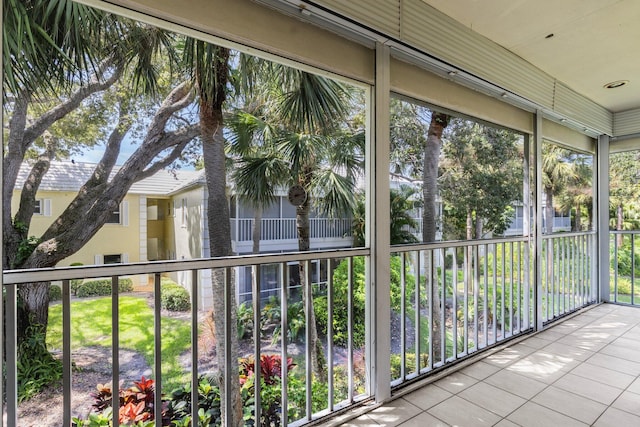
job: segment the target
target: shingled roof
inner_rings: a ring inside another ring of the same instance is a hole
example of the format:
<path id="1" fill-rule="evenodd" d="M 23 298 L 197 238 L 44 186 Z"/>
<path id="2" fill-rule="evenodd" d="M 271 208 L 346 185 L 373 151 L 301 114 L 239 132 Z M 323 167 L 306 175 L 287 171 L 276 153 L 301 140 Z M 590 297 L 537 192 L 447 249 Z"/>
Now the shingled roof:
<path id="1" fill-rule="evenodd" d="M 189 186 L 205 183 L 204 171 L 170 170 L 161 170 L 152 176 L 133 184 L 129 192 L 133 194 L 159 195 L 169 195 Z M 63 161 L 53 161 L 39 188 L 42 191 L 68 191 L 77 192 L 91 175 L 96 167 L 95 163 Z M 23 162 L 17 179 L 15 189 L 21 190 L 28 174 L 31 169 L 31 165 Z M 115 166 L 111 176 L 115 174 L 120 167 Z"/>

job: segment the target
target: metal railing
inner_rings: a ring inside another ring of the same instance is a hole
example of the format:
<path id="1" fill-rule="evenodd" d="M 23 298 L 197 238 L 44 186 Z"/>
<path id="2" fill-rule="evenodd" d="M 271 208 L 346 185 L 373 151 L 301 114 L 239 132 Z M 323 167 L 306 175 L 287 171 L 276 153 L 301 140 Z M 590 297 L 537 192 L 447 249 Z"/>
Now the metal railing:
<path id="1" fill-rule="evenodd" d="M 631 231 L 611 231 L 610 234 L 610 300 L 616 303 L 636 305 L 640 304 L 640 230 L 635 230 Z"/>
<path id="2" fill-rule="evenodd" d="M 190 332 L 190 364 L 182 373 L 191 391 L 191 418 L 198 421 L 198 396 L 199 376 L 205 373 L 199 367 L 204 364 L 211 370 L 211 364 L 200 351 L 203 313 L 198 307 L 204 285 L 202 277 L 210 277 L 208 271 L 224 271 L 225 293 L 211 298 L 223 298 L 225 310 L 213 320 L 224 322 L 225 334 L 216 340 L 224 340 L 226 361 L 241 357 L 252 357 L 254 361 L 253 399 L 248 404 L 256 421 L 267 411 L 262 399 L 265 385 L 261 380 L 261 356 L 269 354 L 281 360 L 280 396 L 270 409 L 279 416 L 281 425 L 303 424 L 370 395 L 367 379 L 357 357 L 365 351 L 354 346 L 352 297 L 346 307 L 334 307 L 335 286 L 339 286 L 350 295 L 354 294 L 354 259 L 370 257 L 368 248 L 267 255 L 242 256 L 183 261 L 152 262 L 116 265 L 4 271 L 3 284 L 6 301 L 5 324 L 6 374 L 6 412 L 8 425 L 20 425 L 18 420 L 17 317 L 17 289 L 27 283 L 62 281 L 61 357 L 63 368 L 62 393 L 62 408 L 50 408 L 62 414 L 62 425 L 70 427 L 72 416 L 81 415 L 72 413 L 72 311 L 82 299 L 72 299 L 71 280 L 104 277 L 111 277 L 112 293 L 104 299 L 111 309 L 111 344 L 112 375 L 103 381 L 118 385 L 121 380 L 135 380 L 140 378 L 125 378 L 121 375 L 120 337 L 132 321 L 119 311 L 121 298 L 117 286 L 120 276 L 153 275 L 154 281 L 152 296 L 153 324 L 148 329 L 153 332 L 152 368 L 155 385 L 155 402 L 163 401 L 171 390 L 164 389 L 163 384 L 168 381 L 163 352 L 163 329 L 166 321 L 162 311 L 162 295 L 161 276 L 166 273 L 190 272 L 191 309 L 188 321 Z M 234 268 L 251 267 L 254 277 L 251 321 L 254 326 L 250 352 L 232 356 L 230 352 L 232 310 L 238 310 L 232 303 Z M 337 312 L 346 313 L 349 319 L 343 348 L 334 343 L 334 328 L 319 334 L 326 356 L 326 379 L 320 380 L 312 375 L 312 306 L 319 298 L 325 301 L 325 324 L 332 325 Z M 267 265 L 279 265 L 279 282 L 290 283 L 288 263 L 300 263 L 305 291 L 290 294 L 290 286 L 279 286 L 280 298 L 270 325 L 266 327 L 259 296 L 261 292 L 260 269 Z M 328 271 L 333 271 L 338 264 L 346 271 L 346 279 L 337 285 L 331 273 L 325 285 L 314 290 L 311 285 L 311 262 L 326 263 Z M 225 384 L 239 380 L 237 364 L 229 363 L 223 368 Z M 154 419 L 162 419 L 162 405 L 154 405 Z M 287 369 L 287 361 L 291 356 L 300 368 Z M 231 399 L 223 399 L 227 414 L 232 413 Z M 113 414 L 119 414 L 119 400 L 113 399 Z M 294 323 L 299 334 L 292 336 L 291 331 Z M 113 425 L 118 426 L 118 416 L 113 416 Z M 288 352 L 293 344 L 298 352 Z M 300 311 L 290 311 L 295 305 Z"/>
<path id="3" fill-rule="evenodd" d="M 578 232 L 547 235 L 542 237 L 540 284 L 540 291 L 542 295 L 542 321 L 547 322 L 565 315 L 585 306 L 596 302 L 597 296 L 595 266 L 595 232 Z"/>
<path id="4" fill-rule="evenodd" d="M 310 237 L 313 239 L 336 238 L 345 238 L 351 236 L 352 220 L 348 218 L 339 218 L 335 219 L 327 218 L 310 218 Z M 297 239 L 296 218 L 263 218 L 261 221 L 261 240 L 293 240 Z M 239 241 L 251 241 L 254 221 L 252 218 L 237 218 L 232 220 L 232 230 L 234 230 L 234 240 Z M 235 227 L 234 222 L 237 224 L 237 237 Z"/>
<path id="5" fill-rule="evenodd" d="M 491 346 L 530 330 L 533 325 L 533 290 L 529 243 L 525 237 L 398 246 L 392 246 L 392 311 L 397 314 L 392 323 L 392 385 L 397 386 Z"/>

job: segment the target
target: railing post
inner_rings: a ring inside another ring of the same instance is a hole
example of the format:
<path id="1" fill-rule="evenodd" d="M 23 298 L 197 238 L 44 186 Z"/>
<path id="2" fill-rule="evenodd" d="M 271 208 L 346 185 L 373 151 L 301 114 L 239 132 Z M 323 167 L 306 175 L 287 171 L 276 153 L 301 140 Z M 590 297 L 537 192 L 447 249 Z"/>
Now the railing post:
<path id="1" fill-rule="evenodd" d="M 592 271 L 596 271 L 600 273 L 593 275 L 594 280 L 597 280 L 598 297 L 598 301 L 608 302 L 610 298 L 609 267 L 610 263 L 609 245 L 610 240 L 609 231 L 609 153 L 610 137 L 607 135 L 602 135 L 598 138 L 597 161 L 597 188 L 595 192 L 594 202 L 596 205 L 594 212 L 596 216 L 594 223 L 597 224 L 597 258 Z"/>
<path id="2" fill-rule="evenodd" d="M 534 132 L 533 139 L 534 150 L 533 163 L 535 166 L 535 195 L 534 199 L 535 225 L 534 266 L 533 272 L 534 280 L 534 325 L 535 330 L 541 330 L 543 327 L 543 321 L 542 270 L 542 209 L 541 202 L 542 180 L 542 113 L 539 109 L 535 114 Z"/>
<path id="3" fill-rule="evenodd" d="M 369 391 L 374 392 L 376 401 L 381 402 L 388 400 L 391 395 L 390 347 L 390 230 L 388 226 L 375 226 L 382 224 L 389 224 L 390 219 L 389 198 L 389 151 L 390 129 L 390 51 L 389 46 L 377 42 L 375 56 L 375 83 L 369 117 L 368 130 L 372 130 L 367 148 L 367 169 L 368 173 L 367 210 L 367 244 L 371 249 L 367 271 L 367 338 L 368 370 L 371 381 Z"/>

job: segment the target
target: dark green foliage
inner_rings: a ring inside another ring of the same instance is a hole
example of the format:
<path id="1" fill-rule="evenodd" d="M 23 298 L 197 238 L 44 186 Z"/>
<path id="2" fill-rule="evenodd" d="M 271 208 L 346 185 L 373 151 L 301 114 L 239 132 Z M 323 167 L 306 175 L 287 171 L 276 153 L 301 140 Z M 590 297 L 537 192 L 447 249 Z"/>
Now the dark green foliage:
<path id="1" fill-rule="evenodd" d="M 46 348 L 45 339 L 45 335 L 39 327 L 34 326 L 27 329 L 26 335 L 17 352 L 18 359 L 17 363 L 18 381 L 18 401 L 21 402 L 29 399 L 41 392 L 46 387 L 54 384 L 62 378 L 62 366 L 61 362 L 53 357 Z"/>
<path id="2" fill-rule="evenodd" d="M 305 327 L 305 319 L 304 306 L 302 300 L 294 303 L 290 303 L 287 307 L 288 333 L 287 338 L 290 343 L 298 341 L 301 337 Z M 272 342 L 276 342 L 280 339 L 281 329 L 281 325 L 277 325 L 273 332 Z M 318 312 L 316 308 L 316 313 Z"/>
<path id="3" fill-rule="evenodd" d="M 348 314 L 346 309 L 348 305 L 348 260 L 343 260 L 333 272 L 334 297 L 333 306 L 333 340 L 337 345 L 346 346 L 348 341 Z M 355 257 L 353 261 L 353 296 L 352 300 L 353 314 L 353 343 L 356 348 L 363 346 L 365 337 L 365 262 L 363 257 Z M 391 268 L 391 306 L 393 310 L 399 310 L 401 295 L 401 259 L 397 256 L 392 256 L 390 260 Z M 327 296 L 323 295 L 314 298 L 314 306 L 318 328 L 323 334 L 327 334 L 328 319 Z M 407 283 L 413 283 L 415 279 L 409 273 L 409 269 L 407 264 L 406 277 Z"/>
<path id="4" fill-rule="evenodd" d="M 221 425 L 221 419 L 220 398 L 219 389 L 215 382 L 214 378 L 210 376 L 200 376 L 198 382 L 198 396 L 199 418 L 198 426 L 217 426 Z M 181 425 L 190 426 L 191 416 L 191 385 L 188 384 L 172 391 L 168 400 L 165 418 L 172 420 L 172 425 L 183 426 Z"/>
<path id="5" fill-rule="evenodd" d="M 62 299 L 62 290 L 59 286 L 55 285 L 50 285 L 49 292 L 49 300 L 52 301 L 58 301 Z"/>
<path id="6" fill-rule="evenodd" d="M 190 296 L 187 290 L 178 284 L 166 283 L 162 284 L 161 293 L 161 304 L 162 308 L 171 311 L 175 311 L 182 312 L 190 310 L 191 306 L 190 300 Z"/>
<path id="7" fill-rule="evenodd" d="M 84 281 L 83 279 L 74 279 L 70 281 L 70 288 L 72 295 L 76 296 L 78 288 L 81 286 Z M 84 264 L 80 262 L 76 262 L 69 265 L 72 266 L 81 266 Z"/>
<path id="8" fill-rule="evenodd" d="M 76 295 L 82 298 L 96 296 L 107 296 L 111 294 L 111 279 L 100 279 L 96 280 L 86 281 L 77 288 Z M 120 278 L 118 287 L 119 293 L 129 292 L 133 291 L 133 284 L 131 279 L 125 278 Z"/>
<path id="9" fill-rule="evenodd" d="M 239 339 L 242 339 L 246 337 L 250 336 L 253 330 L 253 308 L 251 302 L 247 301 L 239 305 L 237 309 L 237 334 Z"/>

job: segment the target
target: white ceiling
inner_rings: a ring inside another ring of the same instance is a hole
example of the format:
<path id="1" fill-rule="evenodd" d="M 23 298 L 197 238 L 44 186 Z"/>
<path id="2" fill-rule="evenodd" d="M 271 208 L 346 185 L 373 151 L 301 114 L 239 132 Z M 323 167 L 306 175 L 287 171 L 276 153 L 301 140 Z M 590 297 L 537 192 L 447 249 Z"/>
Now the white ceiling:
<path id="1" fill-rule="evenodd" d="M 523 58 L 578 92 L 613 112 L 640 108 L 640 0 L 422 0 L 430 5 Z M 604 89 L 604 84 L 619 80 L 630 80 L 625 86 L 613 89 Z"/>

